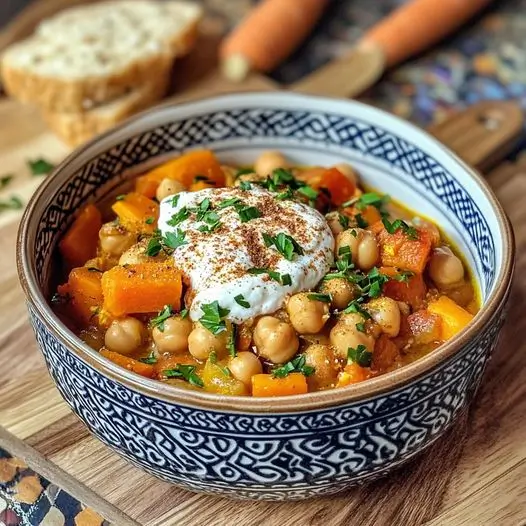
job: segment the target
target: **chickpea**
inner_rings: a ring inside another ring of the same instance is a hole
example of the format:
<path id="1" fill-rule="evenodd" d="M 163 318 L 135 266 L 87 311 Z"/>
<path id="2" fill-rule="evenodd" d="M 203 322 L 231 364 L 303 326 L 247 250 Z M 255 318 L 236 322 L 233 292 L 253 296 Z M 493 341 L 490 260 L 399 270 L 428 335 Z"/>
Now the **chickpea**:
<path id="1" fill-rule="evenodd" d="M 329 212 L 325 217 L 328 224 L 334 236 L 336 236 L 344 231 L 344 227 L 340 221 L 340 214 L 335 211 L 333 212 Z"/>
<path id="2" fill-rule="evenodd" d="M 223 331 L 215 335 L 207 329 L 201 324 L 198 322 L 188 336 L 188 348 L 190 353 L 195 358 L 203 361 L 207 359 L 212 352 L 215 352 L 219 358 L 225 356 L 227 347 L 228 335 L 228 331 Z"/>
<path id="3" fill-rule="evenodd" d="M 262 316 L 257 323 L 253 335 L 253 339 L 260 356 L 276 364 L 284 363 L 290 360 L 296 353 L 299 347 L 299 340 L 293 328 L 289 323 L 280 321 L 279 319 L 272 316 Z"/>
<path id="4" fill-rule="evenodd" d="M 114 320 L 106 331 L 104 339 L 105 345 L 109 350 L 122 354 L 127 355 L 139 349 L 144 341 L 145 330 L 143 325 L 138 319 L 131 317 L 125 317 L 125 318 Z"/>
<path id="5" fill-rule="evenodd" d="M 356 172 L 350 164 L 346 163 L 339 163 L 333 166 L 344 175 L 351 181 L 356 185 L 357 185 L 358 181 L 357 173 Z"/>
<path id="6" fill-rule="evenodd" d="M 182 318 L 179 316 L 174 316 L 165 320 L 163 324 L 163 330 L 161 331 L 159 327 L 155 327 L 152 332 L 152 336 L 155 344 L 159 352 L 163 353 L 165 352 L 173 354 L 183 353 L 188 350 L 188 339 L 192 329 L 192 322 L 187 318 Z"/>
<path id="7" fill-rule="evenodd" d="M 352 257 L 352 261 L 362 270 L 369 270 L 375 265 L 379 258 L 379 250 L 377 241 L 373 233 L 359 228 L 352 228 L 337 234 L 335 251 L 338 257 L 341 248 L 345 247 L 349 247 Z"/>
<path id="8" fill-rule="evenodd" d="M 120 256 L 135 243 L 137 239 L 136 235 L 126 230 L 123 226 L 111 222 L 103 224 L 99 232 L 99 237 L 101 250 L 107 255 L 116 257 Z"/>
<path id="9" fill-rule="evenodd" d="M 179 181 L 168 178 L 164 178 L 159 185 L 156 192 L 156 197 L 159 202 L 168 197 L 179 193 L 185 190 L 185 186 Z"/>
<path id="10" fill-rule="evenodd" d="M 323 345 L 315 344 L 308 347 L 305 352 L 306 364 L 315 368 L 314 374 L 307 377 L 307 381 L 311 390 L 317 390 L 329 387 L 335 382 L 338 374 L 338 361 L 333 349 L 327 345 Z"/>
<path id="11" fill-rule="evenodd" d="M 259 155 L 254 165 L 256 173 L 261 176 L 266 176 L 271 174 L 275 169 L 280 168 L 284 168 L 288 166 L 288 163 L 285 158 L 280 152 L 276 151 L 266 151 Z"/>
<path id="12" fill-rule="evenodd" d="M 363 233 L 359 243 L 356 261 L 357 266 L 362 270 L 370 270 L 377 262 L 380 256 L 378 244 L 374 235 L 374 234 L 368 231 L 363 231 Z"/>
<path id="13" fill-rule="evenodd" d="M 341 310 L 345 309 L 354 298 L 356 294 L 356 287 L 346 279 L 342 278 L 335 278 L 323 282 L 321 289 L 322 293 L 330 294 L 332 299 L 331 304 L 334 309 Z"/>
<path id="14" fill-rule="evenodd" d="M 443 246 L 433 250 L 428 267 L 429 271 L 429 275 L 438 288 L 446 288 L 456 284 L 463 280 L 464 276 L 464 267 L 461 260 L 447 247 Z"/>
<path id="15" fill-rule="evenodd" d="M 337 354 L 342 358 L 346 359 L 348 350 L 350 348 L 356 348 L 360 345 L 365 346 L 366 350 L 373 353 L 375 340 L 372 336 L 358 330 L 354 321 L 359 320 L 358 323 L 363 323 L 364 319 L 358 315 L 351 323 L 351 318 L 347 318 L 346 320 L 340 320 L 332 329 L 330 333 L 330 341 Z"/>
<path id="16" fill-rule="evenodd" d="M 397 337 L 400 331 L 401 317 L 400 309 L 396 301 L 388 297 L 381 297 L 370 300 L 365 307 L 375 322 L 379 325 L 383 333 L 390 337 Z"/>
<path id="17" fill-rule="evenodd" d="M 250 385 L 252 376 L 262 373 L 262 366 L 260 360 L 252 352 L 246 351 L 248 352 L 240 352 L 230 360 L 229 368 L 234 378 L 241 381 L 246 385 Z"/>
<path id="18" fill-rule="evenodd" d="M 148 239 L 143 239 L 124 252 L 119 259 L 119 265 L 126 265 L 137 264 L 146 262 L 151 261 L 151 257 L 146 255 L 146 250 L 148 243 Z"/>
<path id="19" fill-rule="evenodd" d="M 287 307 L 287 311 L 292 325 L 297 332 L 301 334 L 314 334 L 319 332 L 323 327 L 329 318 L 329 307 L 326 302 L 309 299 L 308 293 L 299 293 L 294 295 L 288 300 Z"/>

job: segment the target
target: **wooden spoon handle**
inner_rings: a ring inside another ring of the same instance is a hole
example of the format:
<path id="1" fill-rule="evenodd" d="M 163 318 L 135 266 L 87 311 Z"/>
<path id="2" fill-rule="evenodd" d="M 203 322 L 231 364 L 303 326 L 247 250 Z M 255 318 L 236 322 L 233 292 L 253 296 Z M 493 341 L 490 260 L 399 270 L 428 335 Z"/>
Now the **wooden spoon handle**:
<path id="1" fill-rule="evenodd" d="M 457 154 L 468 164 L 482 171 L 488 170 L 504 158 L 513 148 L 522 133 L 524 122 L 524 115 L 518 103 L 511 101 L 485 101 L 476 104 L 452 116 L 441 123 L 432 126 L 427 130 Z"/>

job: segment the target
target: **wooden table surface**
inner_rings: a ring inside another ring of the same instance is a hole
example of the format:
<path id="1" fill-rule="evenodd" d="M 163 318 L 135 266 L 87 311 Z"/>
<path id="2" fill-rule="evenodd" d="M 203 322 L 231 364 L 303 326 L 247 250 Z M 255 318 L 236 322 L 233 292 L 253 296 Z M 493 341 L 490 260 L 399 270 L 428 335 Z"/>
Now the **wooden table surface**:
<path id="1" fill-rule="evenodd" d="M 458 421 L 448 434 L 423 455 L 385 479 L 340 495 L 298 503 L 267 503 L 239 502 L 193 494 L 157 480 L 128 464 L 92 437 L 64 403 L 48 376 L 27 320 L 23 296 L 16 275 L 14 248 L 20 212 L 3 212 L 0 218 L 0 424 L 17 438 L 0 433 L 0 445 L 25 459 L 31 467 L 115 524 L 175 525 L 182 526 L 263 525 L 290 526 L 301 524 L 316 526 L 418 526 L 516 526 L 526 524 L 526 332 L 526 210 L 523 203 L 526 192 L 526 158 L 514 163 L 504 163 L 489 174 L 488 178 L 514 225 L 517 244 L 517 269 L 509 316 L 498 348 L 489 366 L 473 406 Z M 45 129 L 35 111 L 6 100 L 0 102 L 0 174 L 13 173 L 16 177 L 8 187 L 0 191 L 0 200 L 16 193 L 26 200 L 42 179 L 30 176 L 26 163 L 28 159 L 44 156 L 55 163 L 63 158 L 68 149 Z M 257 78 L 252 87 L 266 87 L 265 81 Z"/>

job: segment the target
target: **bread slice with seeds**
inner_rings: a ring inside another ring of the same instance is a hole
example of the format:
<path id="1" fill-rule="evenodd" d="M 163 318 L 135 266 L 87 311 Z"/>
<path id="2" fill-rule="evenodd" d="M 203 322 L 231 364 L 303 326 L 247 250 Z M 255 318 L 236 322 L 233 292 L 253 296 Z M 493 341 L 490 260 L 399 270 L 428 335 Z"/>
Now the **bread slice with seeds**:
<path id="1" fill-rule="evenodd" d="M 189 52 L 197 37 L 197 26 L 202 14 L 201 8 L 195 4 L 180 1 L 130 0 L 114 0 L 101 3 L 67 9 L 44 21 L 38 26 L 33 36 L 8 48 L 1 58 L 1 72 L 4 86 L 8 94 L 21 101 L 34 103 L 47 110 L 57 112 L 81 112 L 115 99 L 146 84 L 151 84 L 168 69 L 176 58 Z"/>
<path id="2" fill-rule="evenodd" d="M 102 104 L 82 113 L 74 112 L 54 112 L 47 110 L 42 111 L 43 117 L 50 129 L 68 145 L 75 147 L 87 141 L 97 135 L 109 129 L 121 121 L 161 100 L 166 92 L 170 79 L 168 74 L 164 74 L 164 78 L 158 78 L 155 82 L 146 84 L 127 93 L 107 103 Z"/>

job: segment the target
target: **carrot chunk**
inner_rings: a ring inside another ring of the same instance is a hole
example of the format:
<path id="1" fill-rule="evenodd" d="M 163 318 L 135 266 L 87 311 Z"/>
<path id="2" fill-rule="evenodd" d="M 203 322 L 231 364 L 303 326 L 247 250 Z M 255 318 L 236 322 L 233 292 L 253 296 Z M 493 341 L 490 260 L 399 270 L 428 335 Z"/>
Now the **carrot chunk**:
<path id="1" fill-rule="evenodd" d="M 151 378 L 155 375 L 155 370 L 153 366 L 149 364 L 144 363 L 134 359 L 106 349 L 102 349 L 99 353 L 111 361 L 122 367 L 142 376 Z"/>
<path id="2" fill-rule="evenodd" d="M 431 240 L 430 235 L 427 230 L 416 229 L 416 239 L 412 239 L 399 228 L 391 235 L 380 222 L 372 224 L 370 230 L 376 234 L 380 246 L 381 256 L 381 262 L 383 266 L 392 266 L 418 273 L 422 273 L 428 261 L 431 249 Z"/>
<path id="3" fill-rule="evenodd" d="M 441 317 L 426 310 L 419 310 L 408 316 L 407 321 L 412 335 L 416 344 L 428 344 L 439 341 L 441 337 Z"/>
<path id="4" fill-rule="evenodd" d="M 89 203 L 80 213 L 62 239 L 59 244 L 59 250 L 68 267 L 72 268 L 76 267 L 80 267 L 88 260 L 95 257 L 99 238 L 99 231 L 102 226 L 102 218 L 98 209 L 93 205 Z"/>
<path id="5" fill-rule="evenodd" d="M 152 200 L 136 192 L 132 192 L 125 195 L 123 199 L 117 201 L 113 204 L 112 209 L 118 217 L 121 225 L 131 232 L 136 233 L 151 233 L 155 230 L 157 221 L 159 216 L 159 205 Z"/>
<path id="6" fill-rule="evenodd" d="M 96 316 L 102 305 L 103 301 L 101 282 L 102 273 L 95 271 L 91 271 L 85 267 L 80 267 L 72 270 L 68 277 L 68 282 L 58 287 L 58 291 L 61 296 L 69 296 L 68 313 L 76 321 L 83 325 L 87 325 Z"/>
<path id="7" fill-rule="evenodd" d="M 474 316 L 470 313 L 458 305 L 447 296 L 442 296 L 436 300 L 428 303 L 428 311 L 440 317 L 442 322 L 441 324 L 440 339 L 446 341 L 454 336 L 467 326 Z"/>
<path id="8" fill-rule="evenodd" d="M 283 378 L 277 378 L 270 374 L 257 374 L 252 377 L 252 395 L 258 397 L 265 397 L 284 396 L 307 393 L 308 389 L 306 379 L 304 375 L 300 373 L 292 373 Z"/>
<path id="9" fill-rule="evenodd" d="M 115 316 L 120 316 L 135 313 L 148 313 L 160 311 L 165 305 L 171 305 L 175 310 L 179 310 L 181 301 L 182 283 L 180 272 L 173 267 L 166 263 L 143 263 L 125 266 L 116 266 L 102 275 L 102 288 L 104 300 L 103 305 L 104 309 Z"/>
<path id="10" fill-rule="evenodd" d="M 331 202 L 336 205 L 339 206 L 349 199 L 354 195 L 356 188 L 355 183 L 347 177 L 336 168 L 330 168 L 324 170 L 308 180 L 308 184 L 316 189 L 326 188 L 330 193 Z"/>
<path id="11" fill-rule="evenodd" d="M 360 366 L 358 363 L 352 363 L 345 366 L 344 371 L 341 372 L 338 377 L 338 381 L 336 387 L 345 387 L 345 386 L 364 381 L 370 377 L 370 369 L 365 367 Z"/>
<path id="12" fill-rule="evenodd" d="M 215 155 L 210 150 L 196 150 L 169 161 L 159 166 L 136 180 L 136 191 L 150 198 L 154 197 L 158 186 L 163 179 L 167 178 L 178 181 L 188 188 L 195 182 L 195 178 L 200 176 L 207 179 L 201 179 L 213 184 L 217 187 L 223 187 L 225 184 L 225 176 Z"/>
<path id="13" fill-rule="evenodd" d="M 399 281 L 394 277 L 400 274 L 395 268 L 393 274 L 390 269 L 388 275 L 393 278 L 384 284 L 383 288 L 383 292 L 386 296 L 396 300 L 397 301 L 402 301 L 409 304 L 414 309 L 418 309 L 422 304 L 426 296 L 427 288 L 422 274 L 414 274 L 408 277 L 406 281 Z M 385 268 L 392 269 L 392 267 L 381 267 L 381 273 Z"/>

